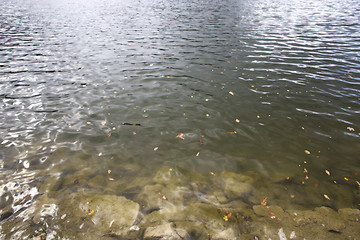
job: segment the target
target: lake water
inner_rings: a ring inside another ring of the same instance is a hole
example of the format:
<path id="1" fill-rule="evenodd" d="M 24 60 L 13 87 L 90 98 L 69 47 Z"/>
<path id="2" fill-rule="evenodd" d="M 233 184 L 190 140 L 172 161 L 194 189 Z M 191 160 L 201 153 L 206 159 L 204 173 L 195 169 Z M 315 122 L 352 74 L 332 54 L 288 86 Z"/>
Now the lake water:
<path id="1" fill-rule="evenodd" d="M 285 209 L 311 209 L 325 205 L 335 210 L 342 208 L 360 208 L 360 14 L 360 2 L 355 0 L 304 1 L 286 0 L 227 0 L 223 1 L 181 0 L 135 0 L 45 1 L 3 0 L 0 9 L 0 87 L 1 104 L 0 129 L 1 204 L 2 218 L 11 230 L 3 230 L 2 237 L 17 239 L 37 235 L 32 232 L 20 231 L 33 212 L 28 211 L 44 192 L 56 198 L 75 191 L 80 186 L 102 194 L 113 190 L 110 184 L 114 184 L 113 193 L 136 201 L 142 184 L 128 192 L 124 190 L 128 183 L 142 179 L 144 187 L 160 168 L 179 172 L 190 185 L 196 182 L 194 175 L 208 179 L 215 178 L 229 171 L 254 178 L 252 196 L 244 201 L 250 204 L 259 203 L 263 198 Z M 48 189 L 43 185 L 55 176 L 62 182 Z M 192 187 L 189 191 L 198 196 L 198 191 Z M 230 203 L 234 197 L 227 196 Z"/>

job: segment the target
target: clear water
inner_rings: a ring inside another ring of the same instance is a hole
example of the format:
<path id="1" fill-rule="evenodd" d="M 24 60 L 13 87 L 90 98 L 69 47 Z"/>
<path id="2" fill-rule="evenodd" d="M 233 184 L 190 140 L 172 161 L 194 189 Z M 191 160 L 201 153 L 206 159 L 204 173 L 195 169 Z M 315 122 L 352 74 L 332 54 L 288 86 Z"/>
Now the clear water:
<path id="1" fill-rule="evenodd" d="M 143 176 L 150 177 L 164 166 L 186 172 L 208 176 L 210 171 L 216 174 L 225 170 L 243 174 L 256 173 L 258 181 L 254 185 L 259 192 L 265 189 L 283 189 L 281 182 L 288 177 L 298 184 L 293 193 L 305 196 L 296 202 L 280 198 L 284 207 L 311 207 L 327 205 L 335 209 L 345 207 L 359 208 L 359 204 L 360 140 L 360 2 L 355 0 L 307 1 L 286 0 L 166 1 L 157 0 L 107 1 L 98 0 L 82 1 L 3 0 L 0 9 L 0 130 L 0 158 L 2 193 L 2 208 L 6 209 L 25 196 L 32 196 L 23 207 L 30 207 L 41 192 L 41 185 L 51 174 L 87 182 L 95 173 L 107 177 L 107 170 L 112 169 L 113 179 L 125 178 L 123 183 Z M 127 175 L 120 168 L 130 163 L 137 170 Z M 94 170 L 87 175 L 80 171 L 85 168 Z M 63 190 L 61 186 L 54 190 L 54 194 Z M 331 197 L 331 202 L 324 198 L 323 193 Z M 177 137 L 182 132 L 184 139 Z"/>

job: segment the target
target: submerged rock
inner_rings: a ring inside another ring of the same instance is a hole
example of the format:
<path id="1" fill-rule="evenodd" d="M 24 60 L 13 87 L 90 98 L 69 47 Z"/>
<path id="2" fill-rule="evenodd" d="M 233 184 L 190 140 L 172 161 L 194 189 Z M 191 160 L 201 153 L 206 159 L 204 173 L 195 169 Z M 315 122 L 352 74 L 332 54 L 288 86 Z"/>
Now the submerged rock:
<path id="1" fill-rule="evenodd" d="M 253 185 L 252 187 L 253 180 L 251 177 L 231 172 L 224 171 L 221 175 L 221 179 L 225 195 L 229 197 L 230 198 L 235 199 L 247 197 L 251 194 L 253 190 Z"/>
<path id="2" fill-rule="evenodd" d="M 170 240 L 190 240 L 191 238 L 189 234 L 183 229 L 179 228 L 176 228 L 173 224 L 167 223 L 153 227 L 148 227 L 145 232 L 144 235 L 144 239 L 147 240 L 153 239 Z"/>

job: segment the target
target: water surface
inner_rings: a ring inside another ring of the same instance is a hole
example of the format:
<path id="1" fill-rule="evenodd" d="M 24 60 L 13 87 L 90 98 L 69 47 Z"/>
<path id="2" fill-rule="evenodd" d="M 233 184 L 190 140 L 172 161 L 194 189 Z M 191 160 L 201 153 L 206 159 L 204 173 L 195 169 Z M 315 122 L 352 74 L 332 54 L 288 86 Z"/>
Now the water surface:
<path id="1" fill-rule="evenodd" d="M 255 173 L 259 181 L 254 185 L 258 189 L 266 183 L 265 189 L 284 189 L 279 182 L 292 177 L 297 184 L 294 193 L 307 195 L 295 203 L 280 194 L 284 207 L 313 207 L 325 205 L 336 209 L 345 207 L 359 208 L 359 195 L 360 117 L 360 47 L 359 2 L 354 0 L 308 1 L 229 0 L 223 1 L 149 1 L 143 0 L 121 1 L 79 1 L 5 0 L 0 8 L 0 94 L 1 98 L 0 137 L 0 159 L 3 208 L 15 205 L 19 188 L 32 198 L 25 207 L 32 205 L 49 173 L 76 179 L 80 174 L 86 181 L 94 175 L 90 172 L 88 178 L 79 171 L 84 168 L 94 169 L 95 174 L 107 175 L 106 170 L 113 169 L 113 178 L 118 179 L 125 176 L 129 180 L 144 176 L 151 177 L 159 169 L 166 167 L 208 176 L 210 171 L 215 174 L 225 170 L 243 174 Z M 121 171 L 121 165 L 132 164 L 138 169 L 129 175 Z M 331 202 L 324 197 L 324 193 L 331 198 Z M 182 132 L 184 139 L 177 137 Z M 54 191 L 61 191 L 61 186 Z"/>

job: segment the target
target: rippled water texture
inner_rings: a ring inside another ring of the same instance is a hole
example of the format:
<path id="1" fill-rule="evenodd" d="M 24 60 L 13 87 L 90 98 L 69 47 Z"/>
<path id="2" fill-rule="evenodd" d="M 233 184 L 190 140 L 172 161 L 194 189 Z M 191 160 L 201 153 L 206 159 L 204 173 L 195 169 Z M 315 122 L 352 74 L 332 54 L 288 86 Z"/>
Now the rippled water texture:
<path id="1" fill-rule="evenodd" d="M 360 2 L 355 0 L 306 1 L 286 0 L 227 0 L 223 1 L 101 0 L 80 1 L 4 0 L 0 7 L 0 142 L 1 206 L 3 219 L 28 214 L 24 209 L 28 209 L 42 193 L 42 183 L 52 176 L 67 177 L 76 184 L 80 175 L 86 181 L 97 175 L 108 177 L 107 170 L 112 170 L 112 179 L 126 178 L 120 185 L 140 177 L 150 177 L 164 166 L 182 171 L 184 175 L 194 173 L 209 177 L 210 172 L 216 174 L 225 170 L 247 175 L 256 174 L 255 193 L 269 188 L 281 192 L 285 187 L 278 182 L 295 178 L 296 185 L 292 193 L 303 195 L 295 204 L 292 199 L 282 200 L 288 193 L 277 196 L 285 207 L 315 207 L 325 205 L 336 209 L 344 207 L 359 208 L 360 136 Z M 121 167 L 129 164 L 137 170 L 126 172 Z M 60 192 L 66 183 L 48 191 Z M 82 173 L 83 168 L 94 172 Z"/>

